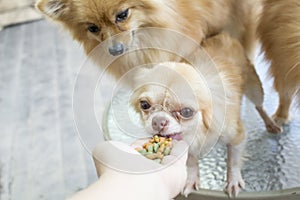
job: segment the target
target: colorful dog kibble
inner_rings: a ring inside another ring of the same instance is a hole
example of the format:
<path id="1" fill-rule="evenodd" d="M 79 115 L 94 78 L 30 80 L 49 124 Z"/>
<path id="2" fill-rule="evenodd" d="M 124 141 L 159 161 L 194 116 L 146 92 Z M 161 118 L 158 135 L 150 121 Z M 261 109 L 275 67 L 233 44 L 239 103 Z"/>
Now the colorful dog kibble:
<path id="1" fill-rule="evenodd" d="M 162 160 L 164 156 L 169 156 L 172 149 L 172 138 L 167 138 L 155 135 L 154 137 L 150 139 L 150 140 L 141 147 L 136 148 L 137 151 L 147 158 L 159 163 L 161 163 Z"/>

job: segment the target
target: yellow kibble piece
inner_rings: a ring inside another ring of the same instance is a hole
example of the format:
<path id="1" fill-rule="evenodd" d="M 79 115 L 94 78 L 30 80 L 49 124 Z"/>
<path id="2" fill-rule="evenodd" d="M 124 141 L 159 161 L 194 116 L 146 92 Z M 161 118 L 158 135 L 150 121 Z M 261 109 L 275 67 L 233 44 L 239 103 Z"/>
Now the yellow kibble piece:
<path id="1" fill-rule="evenodd" d="M 172 148 L 172 142 L 167 141 L 164 143 L 166 147 L 168 147 Z"/>
<path id="2" fill-rule="evenodd" d="M 136 147 L 135 150 L 138 151 L 140 151 L 144 149 L 140 147 Z"/>
<path id="3" fill-rule="evenodd" d="M 160 142 L 160 138 L 156 135 L 154 136 L 154 140 L 156 143 Z"/>
<path id="4" fill-rule="evenodd" d="M 164 142 L 166 139 L 167 138 L 162 137 L 158 138 L 160 139 L 160 142 Z"/>
<path id="5" fill-rule="evenodd" d="M 153 144 L 148 142 L 144 144 L 144 145 L 146 149 L 149 145 L 151 145 Z"/>
<path id="6" fill-rule="evenodd" d="M 163 159 L 164 155 L 162 153 L 158 152 L 157 155 L 157 156 L 159 159 Z"/>
<path id="7" fill-rule="evenodd" d="M 157 159 L 157 156 L 154 154 L 146 154 L 145 157 L 152 160 L 155 159 Z"/>
<path id="8" fill-rule="evenodd" d="M 147 149 L 149 147 L 147 146 L 152 146 L 152 143 L 147 142 L 149 143 L 144 144 L 143 148 Z"/>
<path id="9" fill-rule="evenodd" d="M 158 152 L 163 153 L 165 148 L 165 145 L 163 144 L 162 143 L 158 150 Z"/>

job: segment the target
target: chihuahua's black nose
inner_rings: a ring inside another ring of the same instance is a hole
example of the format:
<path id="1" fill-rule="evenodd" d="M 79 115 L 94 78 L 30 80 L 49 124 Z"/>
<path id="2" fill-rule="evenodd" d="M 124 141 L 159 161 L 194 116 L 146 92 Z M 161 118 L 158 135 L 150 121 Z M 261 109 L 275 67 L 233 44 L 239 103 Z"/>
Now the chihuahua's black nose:
<path id="1" fill-rule="evenodd" d="M 154 116 L 156 117 L 153 117 L 152 122 L 152 126 L 153 130 L 158 131 L 160 131 L 164 129 L 164 128 L 168 126 L 169 122 L 165 117 L 158 116 Z"/>
<path id="2" fill-rule="evenodd" d="M 109 53 L 114 56 L 116 56 L 120 55 L 124 53 L 124 45 L 120 42 L 116 42 L 112 44 L 109 48 Z"/>

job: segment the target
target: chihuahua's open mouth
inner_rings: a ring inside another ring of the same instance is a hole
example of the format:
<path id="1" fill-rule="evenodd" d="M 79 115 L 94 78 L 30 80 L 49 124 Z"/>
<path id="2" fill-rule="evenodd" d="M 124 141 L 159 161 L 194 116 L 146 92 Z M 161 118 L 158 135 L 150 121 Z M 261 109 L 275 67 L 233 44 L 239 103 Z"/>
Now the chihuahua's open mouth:
<path id="1" fill-rule="evenodd" d="M 178 140 L 178 141 L 183 139 L 182 134 L 181 132 L 177 133 L 169 134 L 165 135 L 160 133 L 158 133 L 158 136 L 167 137 L 168 138 L 172 138 L 174 140 Z"/>

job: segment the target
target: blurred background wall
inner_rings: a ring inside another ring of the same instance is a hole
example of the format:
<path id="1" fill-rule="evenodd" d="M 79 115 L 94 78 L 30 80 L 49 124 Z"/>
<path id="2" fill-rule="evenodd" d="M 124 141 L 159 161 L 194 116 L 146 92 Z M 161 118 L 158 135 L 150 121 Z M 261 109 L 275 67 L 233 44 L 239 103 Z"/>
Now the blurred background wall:
<path id="1" fill-rule="evenodd" d="M 35 0 L 0 0 L 0 30 L 7 26 L 39 19 L 41 18 L 41 15 L 34 8 L 34 6 Z"/>

